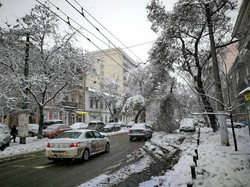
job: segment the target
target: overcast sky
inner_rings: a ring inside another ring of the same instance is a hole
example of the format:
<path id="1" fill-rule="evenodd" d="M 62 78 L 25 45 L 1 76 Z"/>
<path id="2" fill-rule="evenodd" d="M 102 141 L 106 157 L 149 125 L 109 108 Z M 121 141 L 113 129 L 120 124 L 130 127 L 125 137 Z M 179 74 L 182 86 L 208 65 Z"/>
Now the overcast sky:
<path id="1" fill-rule="evenodd" d="M 147 19 L 146 5 L 151 1 L 149 0 L 79 0 L 68 0 L 80 10 L 78 3 L 85 9 L 110 31 L 114 35 L 128 47 L 146 43 L 155 40 L 157 36 L 150 28 L 151 24 Z M 0 23 L 2 26 L 4 22 L 14 23 L 15 20 L 25 15 L 25 13 L 29 13 L 29 10 L 37 4 L 36 0 L 0 0 L 3 5 L 0 9 Z M 84 27 L 107 43 L 107 40 L 99 33 L 75 10 L 64 0 L 49 0 L 61 10 Z M 148 51 L 151 47 L 152 43 L 129 48 L 133 53 L 126 49 L 126 51 L 133 59 L 138 60 L 146 61 Z M 86 16 L 108 39 L 118 47 L 125 48 L 122 44 L 118 42 L 90 17 L 85 13 Z M 98 48 L 90 43 L 82 36 L 79 37 L 81 41 L 80 45 L 85 49 L 89 51 L 99 50 Z M 86 31 L 82 33 L 103 49 L 109 48 L 101 43 Z M 174 3 L 178 0 L 165 0 L 167 10 L 172 10 Z M 63 14 L 52 6 L 51 7 L 52 10 L 60 15 Z M 45 0 L 40 0 L 43 4 Z M 113 48 L 112 44 L 109 45 Z M 61 16 L 65 18 L 67 16 Z"/>

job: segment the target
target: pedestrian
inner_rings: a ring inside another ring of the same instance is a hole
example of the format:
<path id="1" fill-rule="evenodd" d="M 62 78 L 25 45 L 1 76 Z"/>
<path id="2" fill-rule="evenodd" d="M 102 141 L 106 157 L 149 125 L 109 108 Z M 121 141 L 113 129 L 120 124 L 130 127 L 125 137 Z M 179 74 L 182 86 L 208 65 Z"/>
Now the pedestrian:
<path id="1" fill-rule="evenodd" d="M 16 142 L 17 132 L 16 125 L 13 125 L 12 129 L 11 130 L 11 134 L 12 136 L 10 140 L 11 142 L 12 138 L 14 142 Z"/>

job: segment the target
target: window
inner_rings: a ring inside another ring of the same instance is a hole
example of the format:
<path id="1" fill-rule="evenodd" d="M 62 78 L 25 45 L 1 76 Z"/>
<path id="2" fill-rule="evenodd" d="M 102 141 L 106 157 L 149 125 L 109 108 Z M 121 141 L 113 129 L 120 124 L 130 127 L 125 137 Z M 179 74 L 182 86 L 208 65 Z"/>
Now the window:
<path id="1" fill-rule="evenodd" d="M 94 138 L 94 136 L 92 132 L 86 132 L 85 137 L 88 138 Z"/>
<path id="2" fill-rule="evenodd" d="M 101 134 L 97 132 L 93 132 L 96 139 L 97 138 L 102 138 L 102 135 Z"/>
<path id="3" fill-rule="evenodd" d="M 97 99 L 96 101 L 96 108 L 98 108 L 98 105 L 99 101 Z"/>
<path id="4" fill-rule="evenodd" d="M 59 119 L 59 115 L 58 112 L 53 112 L 53 116 L 52 119 L 54 120 L 58 120 Z"/>
<path id="5" fill-rule="evenodd" d="M 100 101 L 100 108 L 103 109 L 103 101 Z"/>
<path id="6" fill-rule="evenodd" d="M 90 102 L 90 108 L 93 108 L 93 99 L 91 97 Z"/>

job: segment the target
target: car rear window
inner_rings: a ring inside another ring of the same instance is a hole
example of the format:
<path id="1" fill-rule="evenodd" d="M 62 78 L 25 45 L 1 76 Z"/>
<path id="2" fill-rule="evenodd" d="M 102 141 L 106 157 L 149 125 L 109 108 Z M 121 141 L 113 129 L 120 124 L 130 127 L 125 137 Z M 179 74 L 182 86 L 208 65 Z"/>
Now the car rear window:
<path id="1" fill-rule="evenodd" d="M 79 138 L 82 133 L 83 132 L 65 132 L 61 134 L 56 138 L 75 138 L 73 139 L 78 138 Z"/>

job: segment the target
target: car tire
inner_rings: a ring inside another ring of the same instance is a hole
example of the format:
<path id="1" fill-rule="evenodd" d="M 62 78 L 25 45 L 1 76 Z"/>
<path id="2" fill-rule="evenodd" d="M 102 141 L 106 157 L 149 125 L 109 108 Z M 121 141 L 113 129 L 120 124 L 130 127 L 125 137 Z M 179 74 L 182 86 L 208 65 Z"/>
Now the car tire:
<path id="1" fill-rule="evenodd" d="M 88 161 L 90 157 L 90 153 L 88 149 L 85 149 L 82 154 L 82 160 L 84 161 Z"/>
<path id="2" fill-rule="evenodd" d="M 29 137 L 33 137 L 33 135 L 30 131 L 28 135 Z"/>
<path id="3" fill-rule="evenodd" d="M 129 140 L 132 141 L 133 141 L 133 138 L 130 137 Z"/>
<path id="4" fill-rule="evenodd" d="M 10 145 L 10 140 L 6 145 L 6 147 L 9 147 Z"/>
<path id="5" fill-rule="evenodd" d="M 236 128 L 241 128 L 241 126 L 239 125 L 237 125 Z"/>
<path id="6" fill-rule="evenodd" d="M 105 151 L 107 154 L 110 150 L 110 144 L 108 142 L 105 147 Z"/>
<path id="7" fill-rule="evenodd" d="M 6 148 L 5 147 L 3 144 L 1 148 L 0 146 L 0 150 L 2 151 Z"/>

